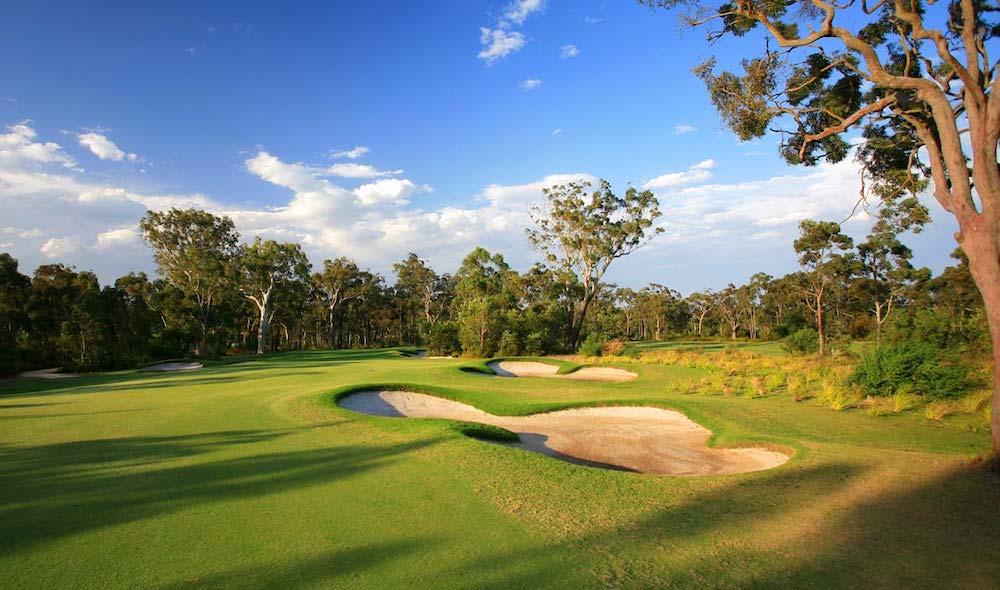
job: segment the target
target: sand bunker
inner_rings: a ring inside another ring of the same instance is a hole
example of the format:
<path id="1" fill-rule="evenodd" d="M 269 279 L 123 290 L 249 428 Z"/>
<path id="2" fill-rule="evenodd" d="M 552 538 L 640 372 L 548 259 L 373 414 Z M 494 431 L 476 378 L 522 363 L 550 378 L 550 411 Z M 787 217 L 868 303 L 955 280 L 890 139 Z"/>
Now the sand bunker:
<path id="1" fill-rule="evenodd" d="M 526 361 L 500 361 L 487 364 L 500 377 L 548 377 L 579 381 L 600 382 L 620 382 L 629 381 L 637 378 L 636 374 L 626 370 L 612 367 L 585 367 L 567 374 L 558 374 L 559 367 L 545 363 Z"/>
<path id="2" fill-rule="evenodd" d="M 142 368 L 141 371 L 160 372 L 187 371 L 200 369 L 203 368 L 203 364 L 196 362 L 169 362 L 146 366 Z"/>
<path id="3" fill-rule="evenodd" d="M 758 448 L 716 449 L 705 447 L 711 432 L 678 412 L 650 407 L 602 407 L 574 409 L 521 417 L 496 416 L 466 404 L 419 393 L 395 391 L 366 391 L 349 395 L 338 401 L 341 407 L 364 414 L 389 417 L 434 418 L 476 422 L 501 427 L 519 434 L 520 442 L 503 444 L 532 451 L 579 464 L 663 475 L 704 475 L 740 473 L 768 469 L 785 463 L 789 457 L 781 453 Z"/>
<path id="4" fill-rule="evenodd" d="M 417 359 L 422 359 L 427 358 L 427 350 L 421 350 L 413 352 L 402 351 L 401 354 L 405 357 Z"/>
<path id="5" fill-rule="evenodd" d="M 75 373 L 61 373 L 59 368 L 49 368 L 47 369 L 41 369 L 20 373 L 17 377 L 32 379 L 57 379 L 78 377 L 79 375 Z"/>

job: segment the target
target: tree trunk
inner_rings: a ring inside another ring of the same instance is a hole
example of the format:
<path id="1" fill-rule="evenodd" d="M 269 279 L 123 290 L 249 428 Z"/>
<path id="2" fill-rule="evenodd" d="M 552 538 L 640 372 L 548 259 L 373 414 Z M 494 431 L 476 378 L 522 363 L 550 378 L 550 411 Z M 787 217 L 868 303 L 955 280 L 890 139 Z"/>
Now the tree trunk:
<path id="1" fill-rule="evenodd" d="M 992 344 L 994 365 L 991 427 L 992 445 L 994 454 L 1000 457 L 1000 249 L 996 240 L 996 235 L 981 218 L 980 223 L 970 227 L 964 227 L 959 241 L 969 260 L 970 271 L 983 298 Z"/>
<path id="2" fill-rule="evenodd" d="M 260 306 L 260 319 L 258 331 L 257 349 L 256 354 L 259 355 L 264 355 L 266 348 L 266 341 L 269 329 L 269 320 L 267 316 L 267 310 L 266 306 Z"/>
<path id="3" fill-rule="evenodd" d="M 819 346 L 819 353 L 821 357 L 825 354 L 825 338 L 823 324 L 823 295 L 821 291 L 817 297 L 816 302 L 816 317 Z"/>

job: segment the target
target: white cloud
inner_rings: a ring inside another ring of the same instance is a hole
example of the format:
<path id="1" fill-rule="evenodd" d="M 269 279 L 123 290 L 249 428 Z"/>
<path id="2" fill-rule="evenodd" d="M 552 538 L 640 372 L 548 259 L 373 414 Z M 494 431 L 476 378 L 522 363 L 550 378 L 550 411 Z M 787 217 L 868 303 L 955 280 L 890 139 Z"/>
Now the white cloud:
<path id="1" fill-rule="evenodd" d="M 370 152 L 370 148 L 363 146 L 356 146 L 353 148 L 348 150 L 331 152 L 330 156 L 332 159 L 341 158 L 356 159 Z"/>
<path id="2" fill-rule="evenodd" d="M 584 21 L 588 23 L 589 24 L 597 24 L 605 21 L 606 19 L 602 17 L 593 17 L 589 16 L 584 18 Z"/>
<path id="3" fill-rule="evenodd" d="M 528 92 L 538 88 L 543 84 L 542 80 L 538 79 L 528 79 L 520 81 L 518 85 L 524 92 Z"/>
<path id="4" fill-rule="evenodd" d="M 192 206 L 231 217 L 246 241 L 256 236 L 301 243 L 313 262 L 344 255 L 384 273 L 409 251 L 416 251 L 439 272 L 453 272 L 465 255 L 477 244 L 502 253 L 515 268 L 523 269 L 538 259 L 527 246 L 523 230 L 531 225 L 530 206 L 543 202 L 543 188 L 578 180 L 597 182 L 590 174 L 552 174 L 524 184 L 489 184 L 467 203 L 425 207 L 415 196 L 431 189 L 410 178 L 377 178 L 354 189 L 339 186 L 324 168 L 286 161 L 263 150 L 245 160 L 247 172 L 288 192 L 276 207 L 262 207 L 246 203 L 224 204 L 200 194 L 139 193 L 104 179 L 97 181 L 66 165 L 57 147 L 44 149 L 27 123 L 16 141 L 0 134 L 0 144 L 18 144 L 17 153 L 47 153 L 44 163 L 20 155 L 0 157 L 0 205 L 4 226 L 0 228 L 0 245 L 21 261 L 22 272 L 30 273 L 37 265 L 56 261 L 94 270 L 105 283 L 129 271 L 153 272 L 152 256 L 135 232 L 145 210 Z M 803 218 L 841 220 L 853 209 L 859 187 L 857 164 L 849 161 L 746 182 L 721 181 L 694 185 L 717 171 L 710 159 L 682 171 L 657 177 L 669 190 L 656 190 L 664 214 L 659 223 L 668 233 L 614 267 L 607 280 L 634 287 L 654 280 L 682 290 L 723 286 L 758 271 L 780 274 L 797 268 L 791 243 L 797 233 L 796 224 Z M 953 218 L 930 204 L 937 223 L 919 236 L 924 248 L 944 260 L 953 248 Z M 844 226 L 847 231 L 863 235 L 869 225 L 861 218 Z M 918 258 L 926 250 L 914 247 Z"/>
<path id="5" fill-rule="evenodd" d="M 580 52 L 576 45 L 572 44 L 562 45 L 560 55 L 561 59 L 567 59 L 571 58 L 576 57 L 580 54 Z"/>
<path id="6" fill-rule="evenodd" d="M 122 228 L 110 229 L 97 235 L 96 242 L 92 247 L 96 250 L 105 250 L 109 249 L 134 246 L 140 242 L 140 238 L 136 229 L 131 227 L 124 227 Z"/>
<path id="7" fill-rule="evenodd" d="M 551 134 L 554 136 L 557 135 L 559 135 L 564 131 L 560 128 L 556 128 L 558 129 L 554 129 Z"/>
<path id="8" fill-rule="evenodd" d="M 0 134 L 0 168 L 20 168 L 24 166 L 39 166 L 51 164 L 57 164 L 69 169 L 76 169 L 77 165 L 73 158 L 63 152 L 59 144 L 52 142 L 36 142 L 37 133 L 31 126 L 31 121 L 27 120 L 7 127 L 7 133 Z"/>
<path id="9" fill-rule="evenodd" d="M 501 28 L 493 29 L 482 27 L 480 30 L 481 34 L 480 41 L 483 47 L 477 57 L 486 62 L 487 65 L 492 65 L 509 54 L 520 50 L 525 45 L 525 38 L 523 34 L 519 32 L 507 32 Z"/>
<path id="10" fill-rule="evenodd" d="M 66 237 L 62 238 L 52 238 L 45 242 L 40 251 L 48 260 L 66 258 L 70 254 L 79 249 L 80 245 L 79 240 L 73 237 Z"/>
<path id="11" fill-rule="evenodd" d="M 677 172 L 660 175 L 648 181 L 643 185 L 643 189 L 652 190 L 659 190 L 697 183 L 706 181 L 712 177 L 711 169 L 715 166 L 715 160 L 709 159 L 698 163 L 681 172 Z"/>
<path id="12" fill-rule="evenodd" d="M 697 127 L 687 124 L 681 124 L 674 127 L 674 135 L 681 135 L 690 134 L 699 131 Z"/>
<path id="13" fill-rule="evenodd" d="M 418 191 L 427 192 L 431 190 L 429 186 L 418 186 L 408 179 L 386 179 L 362 185 L 353 191 L 361 205 L 367 207 L 379 205 L 405 205 L 409 203 L 408 197 Z"/>
<path id="14" fill-rule="evenodd" d="M 324 175 L 348 178 L 372 178 L 402 174 L 403 170 L 399 169 L 392 171 L 382 171 L 378 170 L 372 166 L 353 163 L 339 163 L 323 169 Z"/>
<path id="15" fill-rule="evenodd" d="M 126 160 L 134 162 L 138 159 L 137 155 L 133 153 L 127 153 L 119 148 L 115 143 L 103 134 L 95 132 L 89 132 L 76 135 L 80 145 L 87 148 L 100 159 L 118 161 Z"/>
<path id="16" fill-rule="evenodd" d="M 509 5 L 504 14 L 503 18 L 519 25 L 523 24 L 526 19 L 531 15 L 544 9 L 547 0 L 516 0 Z"/>

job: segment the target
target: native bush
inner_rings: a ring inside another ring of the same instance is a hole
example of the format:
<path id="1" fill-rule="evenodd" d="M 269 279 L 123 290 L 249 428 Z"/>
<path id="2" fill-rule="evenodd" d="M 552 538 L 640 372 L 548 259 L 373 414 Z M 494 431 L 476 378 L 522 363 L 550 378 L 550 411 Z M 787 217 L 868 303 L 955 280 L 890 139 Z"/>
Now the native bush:
<path id="1" fill-rule="evenodd" d="M 597 332 L 591 332 L 580 345 L 578 349 L 577 354 L 584 356 L 600 356 L 607 341 L 604 336 Z"/>
<path id="2" fill-rule="evenodd" d="M 958 397 L 970 389 L 969 368 L 948 358 L 946 353 L 931 343 L 908 341 L 896 345 L 879 347 L 865 355 L 850 378 L 850 382 L 861 386 L 867 394 L 880 397 L 890 397 L 905 387 L 904 391 L 924 396 L 931 399 Z"/>
<path id="3" fill-rule="evenodd" d="M 819 340 L 818 333 L 812 328 L 807 327 L 799 330 L 786 337 L 783 341 L 783 345 L 790 352 L 800 354 L 812 354 L 818 352 L 819 348 Z"/>

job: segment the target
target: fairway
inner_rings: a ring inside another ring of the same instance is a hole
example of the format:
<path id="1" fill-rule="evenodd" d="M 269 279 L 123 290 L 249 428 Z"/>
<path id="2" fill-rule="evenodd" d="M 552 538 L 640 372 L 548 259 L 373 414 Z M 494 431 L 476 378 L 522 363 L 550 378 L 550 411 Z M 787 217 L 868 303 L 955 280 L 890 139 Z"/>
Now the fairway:
<path id="1" fill-rule="evenodd" d="M 1000 572 L 997 550 L 999 481 L 969 464 L 968 457 L 990 448 L 988 433 L 924 420 L 918 412 L 877 418 L 858 411 L 837 412 L 779 394 L 760 399 L 671 393 L 670 383 L 700 378 L 701 370 L 675 366 L 623 365 L 639 377 L 625 383 L 593 383 L 537 378 L 487 378 L 458 370 L 470 361 L 406 358 L 396 350 L 295 352 L 181 373 L 127 372 L 12 384 L 0 388 L 0 554 L 4 588 L 377 588 L 432 587 L 436 588 L 865 587 L 995 588 Z M 582 466 L 465 437 L 450 420 L 401 420 L 357 414 L 335 406 L 334 393 L 353 386 L 411 384 L 496 415 L 524 415 L 577 405 L 655 405 L 678 410 L 715 433 L 712 445 L 767 444 L 793 450 L 796 456 L 780 467 L 746 474 L 697 477 L 654 476 Z"/>

